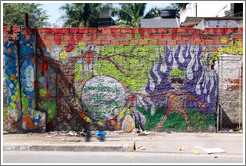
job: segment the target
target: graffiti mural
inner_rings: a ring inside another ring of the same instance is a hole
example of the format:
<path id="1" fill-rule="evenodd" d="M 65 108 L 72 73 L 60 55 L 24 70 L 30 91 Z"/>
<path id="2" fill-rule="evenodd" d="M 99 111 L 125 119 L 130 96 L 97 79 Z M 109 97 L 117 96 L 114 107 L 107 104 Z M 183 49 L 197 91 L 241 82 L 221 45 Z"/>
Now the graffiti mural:
<path id="1" fill-rule="evenodd" d="M 37 53 L 34 57 L 34 36 L 31 30 L 23 30 L 20 35 L 20 72 L 21 94 L 19 94 L 16 64 L 16 46 L 12 42 L 5 43 L 5 66 L 8 97 L 9 122 L 16 126 L 17 112 L 21 110 L 24 129 L 35 129 L 46 125 L 47 131 L 56 130 L 81 130 L 85 125 L 106 130 L 121 130 L 129 132 L 136 128 L 147 130 L 165 131 L 169 130 L 184 131 L 215 131 L 216 118 L 217 85 L 216 74 L 213 65 L 223 51 L 230 51 L 222 48 L 215 51 L 207 51 L 205 46 L 188 44 L 170 45 L 140 45 L 136 44 L 122 45 L 92 45 L 82 42 L 60 45 L 60 43 L 53 44 L 48 47 L 41 45 L 37 45 Z M 234 48 L 231 44 L 228 48 Z M 20 110 L 20 102 L 23 106 Z"/>

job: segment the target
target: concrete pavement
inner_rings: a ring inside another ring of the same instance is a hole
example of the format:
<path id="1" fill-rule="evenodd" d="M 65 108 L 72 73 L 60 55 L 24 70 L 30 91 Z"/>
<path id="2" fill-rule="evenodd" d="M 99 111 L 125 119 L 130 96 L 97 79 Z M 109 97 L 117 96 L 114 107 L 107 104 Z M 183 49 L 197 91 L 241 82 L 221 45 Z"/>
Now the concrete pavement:
<path id="1" fill-rule="evenodd" d="M 203 148 L 220 148 L 224 150 L 223 154 L 230 155 L 236 155 L 243 156 L 244 152 L 243 133 L 185 133 L 173 132 L 169 133 L 165 132 L 154 132 L 138 133 L 134 132 L 130 133 L 124 133 L 120 131 L 116 132 L 112 131 L 106 131 L 106 136 L 105 141 L 99 141 L 93 134 L 87 143 L 85 137 L 80 136 L 73 132 L 60 132 L 38 133 L 14 134 L 7 133 L 5 132 L 3 136 L 3 150 L 6 151 L 76 151 L 105 152 L 137 152 L 160 153 L 174 153 L 187 154 L 195 152 L 199 154 L 206 154 L 206 151 L 196 148 L 197 145 Z"/>

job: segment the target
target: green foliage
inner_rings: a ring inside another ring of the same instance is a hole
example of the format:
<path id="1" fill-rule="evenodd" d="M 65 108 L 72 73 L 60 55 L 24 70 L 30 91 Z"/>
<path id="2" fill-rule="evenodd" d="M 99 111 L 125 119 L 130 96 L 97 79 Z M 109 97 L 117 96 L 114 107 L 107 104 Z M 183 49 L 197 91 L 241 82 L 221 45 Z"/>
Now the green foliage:
<path id="1" fill-rule="evenodd" d="M 42 27 L 47 26 L 50 24 L 46 21 L 48 20 L 48 16 L 46 14 L 45 9 L 44 11 L 41 7 L 40 9 L 41 4 L 33 3 L 3 3 L 3 26 L 23 26 L 24 24 L 24 13 L 28 13 L 29 22 L 29 26 L 32 27 Z"/>
<path id="2" fill-rule="evenodd" d="M 3 119 L 7 117 L 8 113 L 8 110 L 7 109 L 3 109 Z"/>
<path id="3" fill-rule="evenodd" d="M 112 61 L 105 60 L 99 59 L 96 63 L 96 70 L 99 75 L 107 75 L 111 76 L 124 83 L 131 88 L 132 91 L 140 91 L 142 87 L 144 87 L 147 83 L 147 74 L 150 78 L 149 72 L 149 68 L 150 69 L 153 63 L 153 55 L 155 58 L 155 62 L 158 63 L 159 57 L 158 46 L 154 45 L 143 46 L 138 47 L 133 45 L 127 46 L 121 46 L 123 45 L 115 46 L 110 45 L 108 46 L 100 47 L 99 53 L 102 55 L 110 57 Z M 120 70 L 117 68 L 117 65 L 122 66 Z M 163 48 L 160 50 L 162 51 L 165 49 Z"/>
<path id="4" fill-rule="evenodd" d="M 98 26 L 100 11 L 100 9 L 110 9 L 112 8 L 112 4 L 93 3 L 68 3 L 64 5 L 59 9 L 65 12 L 65 16 L 64 14 L 61 18 L 66 21 L 65 22 L 64 26 L 67 27 L 67 26 L 78 27 L 96 27 Z"/>
<path id="5" fill-rule="evenodd" d="M 177 68 L 176 68 L 170 71 L 170 77 L 176 77 L 174 76 L 179 77 L 185 78 L 185 72 L 182 71 Z"/>
<path id="6" fill-rule="evenodd" d="M 230 42 L 227 47 L 220 49 L 220 52 L 219 50 L 218 55 L 226 54 L 239 55 L 243 55 L 243 47 L 240 41 L 236 40 L 234 40 Z"/>
<path id="7" fill-rule="evenodd" d="M 120 8 L 115 8 L 112 12 L 112 16 L 116 16 L 119 18 L 116 20 L 116 24 L 120 27 L 136 27 L 136 28 L 140 27 L 140 22 L 142 18 L 151 18 L 156 17 L 160 15 L 162 9 L 160 8 L 153 8 L 149 10 L 146 14 L 144 14 L 145 12 L 146 7 L 146 3 L 120 3 Z"/>
<path id="8" fill-rule="evenodd" d="M 149 113 L 151 112 L 149 108 L 146 112 L 143 107 L 141 108 L 142 107 L 137 107 L 138 111 L 144 114 L 144 115 L 146 119 L 146 123 L 143 127 L 142 125 L 143 130 L 153 130 L 160 121 L 164 114 L 166 110 L 165 107 L 160 108 L 156 109 L 155 114 L 153 116 Z"/>
<path id="9" fill-rule="evenodd" d="M 186 121 L 182 115 L 175 112 L 173 112 L 169 114 L 167 118 L 163 124 L 163 129 L 167 130 L 167 131 L 171 130 L 174 131 L 172 130 L 179 131 L 187 131 L 188 127 L 188 125 Z"/>

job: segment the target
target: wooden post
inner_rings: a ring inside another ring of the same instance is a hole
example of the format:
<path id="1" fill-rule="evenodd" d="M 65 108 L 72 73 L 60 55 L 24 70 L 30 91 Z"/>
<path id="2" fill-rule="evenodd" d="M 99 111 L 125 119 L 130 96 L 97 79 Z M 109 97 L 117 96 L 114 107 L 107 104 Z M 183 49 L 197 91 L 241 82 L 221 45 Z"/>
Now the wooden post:
<path id="1" fill-rule="evenodd" d="M 25 28 L 28 28 L 28 13 L 24 13 L 24 24 Z"/>

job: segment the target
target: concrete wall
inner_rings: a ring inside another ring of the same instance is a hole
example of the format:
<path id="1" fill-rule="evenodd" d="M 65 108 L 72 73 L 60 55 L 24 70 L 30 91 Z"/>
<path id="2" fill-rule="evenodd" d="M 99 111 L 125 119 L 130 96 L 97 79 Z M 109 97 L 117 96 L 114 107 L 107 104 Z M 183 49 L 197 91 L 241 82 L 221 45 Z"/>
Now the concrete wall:
<path id="1" fill-rule="evenodd" d="M 91 128 L 130 131 L 137 126 L 145 130 L 209 131 L 215 131 L 216 119 L 217 86 L 216 71 L 213 63 L 218 60 L 219 54 L 230 53 L 232 43 L 231 36 L 238 39 L 236 49 L 233 46 L 234 54 L 242 54 L 242 28 L 208 28 L 204 30 L 189 28 L 69 28 L 37 28 L 37 60 L 33 60 L 34 54 L 34 48 L 29 46 L 22 47 L 22 73 L 21 78 L 24 89 L 22 89 L 23 117 L 29 117 L 23 120 L 24 128 L 30 129 L 37 128 L 46 122 L 48 130 L 80 130 L 88 123 Z M 10 84 L 16 81 L 15 66 L 13 70 L 6 70 L 9 113 L 13 110 L 13 106 L 17 104 L 15 99 L 19 97 L 12 91 L 17 89 Z M 7 33 L 11 27 L 4 27 L 5 53 L 5 64 L 10 65 L 7 54 L 16 55 L 12 45 L 8 45 L 7 37 L 15 34 Z M 33 40 L 34 29 L 22 31 L 23 41 Z M 12 27 L 12 31 L 19 28 Z M 34 71 L 36 65 L 38 71 Z M 36 88 L 32 88 L 32 82 Z"/>

